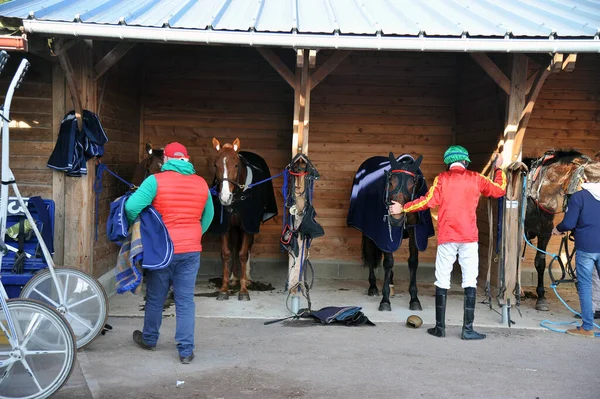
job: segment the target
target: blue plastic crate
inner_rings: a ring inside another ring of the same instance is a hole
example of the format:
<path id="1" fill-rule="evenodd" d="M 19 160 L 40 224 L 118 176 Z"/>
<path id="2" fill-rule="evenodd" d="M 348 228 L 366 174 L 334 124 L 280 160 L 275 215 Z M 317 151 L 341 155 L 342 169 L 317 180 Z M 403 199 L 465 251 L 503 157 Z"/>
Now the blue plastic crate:
<path id="1" fill-rule="evenodd" d="M 18 297 L 23 287 L 36 272 L 47 267 L 47 264 L 42 255 L 41 249 L 38 250 L 38 240 L 34 233 L 32 238 L 24 242 L 24 251 L 32 255 L 31 259 L 26 257 L 22 274 L 13 274 L 12 270 L 16 253 L 10 251 L 2 258 L 1 269 L 2 282 L 10 298 Z M 16 197 L 10 197 L 8 207 L 7 228 L 19 223 L 21 219 L 26 217 L 19 205 Z M 42 199 L 49 214 L 51 232 L 54 232 L 54 226 L 55 208 L 54 201 L 47 199 Z M 41 223 L 38 212 L 33 208 L 29 210 L 39 229 L 41 229 Z M 18 249 L 18 242 L 6 236 L 5 243 Z M 28 204 L 28 198 L 24 198 L 25 203 Z M 36 253 L 41 256 L 36 258 Z"/>

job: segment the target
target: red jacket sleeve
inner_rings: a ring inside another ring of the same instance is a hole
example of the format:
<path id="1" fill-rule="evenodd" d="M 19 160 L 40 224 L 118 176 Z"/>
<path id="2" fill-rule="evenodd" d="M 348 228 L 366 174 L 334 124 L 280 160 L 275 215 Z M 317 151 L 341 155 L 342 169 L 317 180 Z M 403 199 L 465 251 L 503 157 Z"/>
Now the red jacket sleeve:
<path id="1" fill-rule="evenodd" d="M 505 173 L 502 169 L 496 169 L 494 176 L 494 182 L 484 176 L 480 174 L 480 191 L 482 195 L 489 197 L 498 198 L 504 196 L 506 192 L 507 181 Z"/>
<path id="2" fill-rule="evenodd" d="M 434 180 L 432 185 L 428 191 L 426 195 L 407 203 L 403 206 L 404 212 L 408 213 L 421 211 L 426 209 L 435 207 L 439 205 L 441 196 L 441 191 L 439 181 L 439 176 L 434 179 Z"/>

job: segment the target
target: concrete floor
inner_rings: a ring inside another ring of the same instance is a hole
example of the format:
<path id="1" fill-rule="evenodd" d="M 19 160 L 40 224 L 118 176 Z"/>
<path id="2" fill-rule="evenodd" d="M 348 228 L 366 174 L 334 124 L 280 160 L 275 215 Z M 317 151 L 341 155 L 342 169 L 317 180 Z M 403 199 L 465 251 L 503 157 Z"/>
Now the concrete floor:
<path id="1" fill-rule="evenodd" d="M 441 339 L 429 336 L 425 329 L 434 322 L 434 286 L 419 283 L 420 299 L 424 309 L 419 314 L 426 324 L 420 329 L 409 329 L 403 324 L 409 313 L 406 282 L 398 284 L 399 293 L 392 299 L 392 312 L 378 312 L 380 297 L 366 297 L 367 282 L 363 281 L 331 281 L 317 280 L 311 293 L 314 310 L 326 306 L 359 305 L 376 326 L 349 327 L 333 325 L 320 325 L 307 320 L 292 320 L 265 326 L 265 321 L 290 315 L 285 306 L 286 294 L 278 283 L 272 292 L 251 292 L 251 302 L 240 302 L 235 295 L 228 301 L 217 301 L 214 297 L 197 296 L 196 341 L 196 358 L 191 365 L 180 365 L 174 340 L 175 321 L 174 306 L 167 306 L 156 352 L 143 351 L 132 342 L 131 333 L 143 326 L 143 295 L 116 295 L 111 298 L 109 323 L 115 328 L 78 352 L 78 364 L 69 381 L 54 398 L 167 398 L 171 399 L 186 398 L 443 398 L 568 398 L 599 399 L 600 385 L 597 375 L 600 355 L 600 340 L 580 338 L 552 332 L 539 326 L 540 320 L 567 321 L 574 320 L 550 291 L 548 295 L 552 312 L 538 312 L 533 309 L 534 299 L 525 299 L 521 307 L 523 318 L 513 311 L 514 326 L 510 328 L 500 322 L 500 316 L 483 305 L 477 304 L 475 324 L 477 330 L 488 335 L 485 341 L 469 342 L 460 340 L 460 326 L 462 322 L 462 293 L 458 284 L 453 288 L 448 303 L 447 338 Z M 559 291 L 573 307 L 578 303 L 573 289 L 566 286 Z M 205 280 L 197 285 L 197 295 L 210 295 L 216 289 Z"/>
<path id="2" fill-rule="evenodd" d="M 391 322 L 399 322 L 404 323 L 409 315 L 418 314 L 426 324 L 435 324 L 435 288 L 433 284 L 419 283 L 419 298 L 423 308 L 422 312 L 410 311 L 408 307 L 409 298 L 407 282 L 399 282 L 396 286 L 396 295 L 392 299 L 392 312 L 379 312 L 378 308 L 381 297 L 370 297 L 365 294 L 369 284 L 365 281 L 335 280 L 316 280 L 310 293 L 313 311 L 326 306 L 361 306 L 364 313 L 374 323 Z M 273 285 L 274 290 L 261 292 L 257 291 L 250 291 L 251 301 L 238 301 L 237 295 L 232 295 L 228 301 L 217 301 L 215 297 L 195 296 L 196 316 L 202 318 L 271 319 L 283 318 L 291 314 L 286 307 L 287 292 L 284 292 L 284 284 L 274 281 L 261 281 Z M 512 327 L 531 329 L 542 329 L 540 323 L 546 319 L 553 321 L 573 321 L 572 315 L 556 298 L 554 292 L 550 290 L 546 295 L 551 307 L 551 312 L 540 312 L 535 310 L 535 299 L 524 299 L 520 307 L 522 318 L 515 307 L 511 309 L 511 318 L 515 323 Z M 137 296 L 129 293 L 115 295 L 111 298 L 109 315 L 116 317 L 143 317 L 144 292 Z M 454 284 L 448 296 L 447 313 L 447 325 L 462 325 L 463 309 L 463 294 L 460 284 Z M 502 324 L 500 315 L 485 305 L 478 303 L 475 318 L 476 326 L 508 328 L 508 324 Z M 569 305 L 578 309 L 578 301 L 573 287 L 565 284 L 559 288 L 560 295 L 564 297 Z M 216 289 L 207 279 L 198 282 L 195 295 L 209 295 L 215 293 Z M 175 316 L 175 306 L 171 306 L 164 310 L 165 316 Z M 479 303 L 484 300 L 484 293 L 479 290 L 477 299 Z M 300 307 L 307 307 L 307 302 L 302 298 Z M 526 291 L 536 292 L 534 287 L 526 287 Z M 495 311 L 500 311 L 495 300 L 493 301 Z M 377 286 L 381 289 L 380 281 Z"/>

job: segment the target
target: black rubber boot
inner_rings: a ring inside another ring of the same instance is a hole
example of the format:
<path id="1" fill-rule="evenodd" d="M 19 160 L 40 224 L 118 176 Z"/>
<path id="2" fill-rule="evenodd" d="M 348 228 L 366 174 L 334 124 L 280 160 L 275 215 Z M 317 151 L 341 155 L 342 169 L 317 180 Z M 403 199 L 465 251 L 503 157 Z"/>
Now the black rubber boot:
<path id="1" fill-rule="evenodd" d="M 474 313 L 475 309 L 476 297 L 476 288 L 472 287 L 468 287 L 464 289 L 464 311 L 463 326 L 461 336 L 462 340 L 480 340 L 485 338 L 487 336 L 485 334 L 481 334 L 473 330 Z"/>
<path id="2" fill-rule="evenodd" d="M 435 327 L 427 329 L 427 332 L 431 335 L 438 337 L 445 337 L 445 317 L 446 307 L 447 289 L 436 287 L 436 295 L 435 299 L 436 309 L 436 323 Z"/>

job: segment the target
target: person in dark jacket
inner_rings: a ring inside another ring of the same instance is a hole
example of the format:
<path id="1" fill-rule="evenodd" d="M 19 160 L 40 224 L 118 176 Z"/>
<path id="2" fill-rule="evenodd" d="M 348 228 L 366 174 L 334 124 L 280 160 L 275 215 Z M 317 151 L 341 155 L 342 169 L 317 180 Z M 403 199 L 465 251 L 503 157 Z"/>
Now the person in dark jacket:
<path id="1" fill-rule="evenodd" d="M 582 326 L 575 329 L 567 330 L 567 334 L 593 338 L 595 334 L 594 327 L 594 314 L 592 298 L 592 273 L 597 273 L 600 277 L 600 183 L 584 182 L 581 190 L 575 193 L 570 197 L 563 221 L 553 229 L 553 234 L 558 235 L 570 230 L 574 232 L 576 255 L 576 270 L 582 320 Z"/>
<path id="2" fill-rule="evenodd" d="M 185 147 L 175 142 L 167 145 L 164 150 L 164 162 L 160 172 L 146 178 L 137 190 L 130 197 L 125 204 L 125 212 L 130 224 L 147 205 L 153 205 L 162 217 L 174 247 L 173 261 L 167 267 L 156 270 L 148 270 L 146 274 L 146 300 L 143 332 L 138 330 L 133 333 L 133 341 L 145 350 L 155 350 L 162 320 L 163 305 L 172 284 L 176 309 L 176 330 L 175 335 L 181 363 L 188 364 L 193 360 L 195 316 L 194 289 L 197 275 L 200 265 L 201 243 L 202 235 L 210 226 L 214 213 L 212 200 L 207 183 L 204 179 L 196 174 Z"/>
<path id="3" fill-rule="evenodd" d="M 479 238 L 476 217 L 476 210 L 481 195 L 497 198 L 505 195 L 506 185 L 506 177 L 501 167 L 503 159 L 500 153 L 496 159 L 494 177 L 493 181 L 478 173 L 467 169 L 470 160 L 468 152 L 463 146 L 453 145 L 444 153 L 444 162 L 449 169 L 437 176 L 426 195 L 403 205 L 393 201 L 389 211 L 392 216 L 404 212 L 417 212 L 428 208 L 439 207 L 438 216 L 438 243 L 435 266 L 436 306 L 436 325 L 426 331 L 435 337 L 445 337 L 445 317 L 447 292 L 450 287 L 451 275 L 457 256 L 462 270 L 462 286 L 464 290 L 464 313 L 461 339 L 474 340 L 484 339 L 487 335 L 476 332 L 473 328 L 477 281 L 479 266 L 478 243 Z"/>

